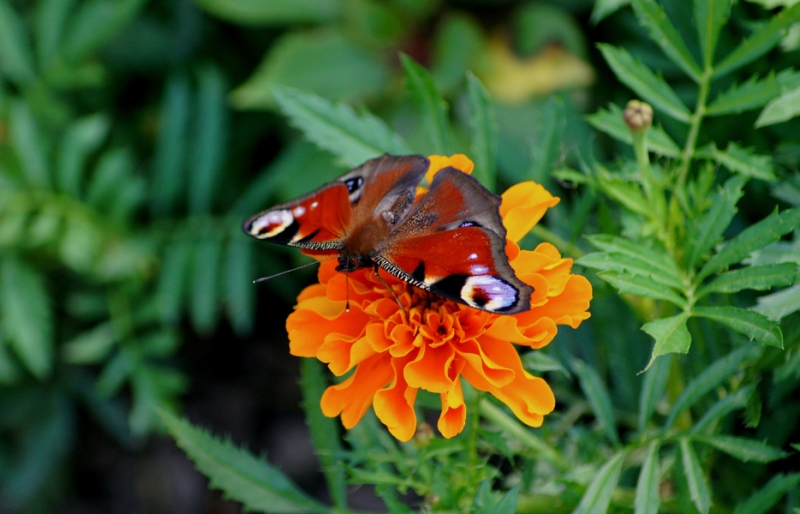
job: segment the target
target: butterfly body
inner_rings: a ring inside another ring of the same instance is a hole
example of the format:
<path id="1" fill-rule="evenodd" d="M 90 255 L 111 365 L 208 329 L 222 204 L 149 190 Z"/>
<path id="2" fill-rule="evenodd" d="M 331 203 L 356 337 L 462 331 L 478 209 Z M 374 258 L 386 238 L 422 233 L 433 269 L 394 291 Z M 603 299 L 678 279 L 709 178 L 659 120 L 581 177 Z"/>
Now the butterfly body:
<path id="1" fill-rule="evenodd" d="M 488 191 L 473 178 L 454 168 L 446 168 L 437 173 L 427 193 L 417 196 L 417 187 L 429 166 L 428 160 L 421 156 L 384 156 L 366 162 L 338 179 L 304 196 L 255 215 L 244 222 L 244 231 L 254 237 L 309 250 L 315 253 L 336 255 L 338 262 L 337 271 L 350 272 L 363 268 L 379 266 L 391 274 L 413 285 L 478 309 L 509 314 L 529 310 L 532 288 L 517 278 L 509 264 L 505 251 L 505 232 L 499 212 L 500 198 Z"/>

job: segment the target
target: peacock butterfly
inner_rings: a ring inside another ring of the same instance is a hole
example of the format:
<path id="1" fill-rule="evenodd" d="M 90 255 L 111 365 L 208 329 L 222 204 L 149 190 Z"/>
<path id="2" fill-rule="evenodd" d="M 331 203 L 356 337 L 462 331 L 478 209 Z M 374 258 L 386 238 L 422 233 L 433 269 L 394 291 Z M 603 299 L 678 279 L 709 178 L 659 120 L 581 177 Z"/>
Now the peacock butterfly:
<path id="1" fill-rule="evenodd" d="M 350 272 L 367 267 L 380 268 L 412 285 L 475 308 L 495 313 L 512 314 L 529 310 L 532 287 L 522 282 L 515 274 L 505 253 L 506 231 L 499 213 L 501 198 L 488 190 L 472 177 L 452 167 L 444 168 L 436 174 L 427 193 L 417 196 L 416 188 L 429 167 L 429 160 L 420 155 L 396 156 L 386 154 L 369 161 L 310 193 L 257 214 L 243 222 L 243 230 L 253 237 L 338 257 L 337 271 Z"/>

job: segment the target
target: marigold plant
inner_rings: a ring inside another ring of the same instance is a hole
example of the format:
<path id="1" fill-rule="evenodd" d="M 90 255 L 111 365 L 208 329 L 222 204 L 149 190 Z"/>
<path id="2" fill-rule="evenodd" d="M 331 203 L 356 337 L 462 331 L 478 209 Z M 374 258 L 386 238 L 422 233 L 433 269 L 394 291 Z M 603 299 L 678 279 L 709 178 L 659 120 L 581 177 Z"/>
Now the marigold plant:
<path id="1" fill-rule="evenodd" d="M 326 389 L 320 404 L 325 416 L 340 416 L 346 429 L 355 426 L 370 407 L 398 440 L 407 441 L 414 435 L 418 422 L 413 404 L 420 389 L 440 394 L 442 408 L 437 427 L 443 436 L 451 439 L 465 428 L 466 410 L 460 377 L 479 390 L 489 392 L 509 407 L 522 422 L 535 427 L 542 425 L 544 415 L 553 411 L 556 401 L 546 381 L 525 371 L 514 344 L 539 349 L 554 339 L 559 324 L 576 328 L 590 315 L 588 309 L 593 289 L 584 277 L 571 274 L 572 259 L 563 258 L 553 245 L 544 242 L 531 251 L 521 250 L 517 243 L 559 200 L 535 182 L 522 182 L 503 193 L 500 211 L 507 233 L 506 253 L 516 274 L 524 282 L 534 287 L 530 311 L 512 315 L 502 315 L 474 309 L 412 286 L 381 270 L 379 279 L 371 269 L 361 269 L 347 275 L 335 271 L 336 260 L 323 261 L 318 273 L 319 283 L 306 288 L 298 297 L 298 304 L 286 323 L 292 355 L 319 358 L 337 377 L 353 372 L 343 381 Z M 470 174 L 474 164 L 462 154 L 449 157 L 433 156 L 426 178 L 430 181 L 436 172 L 449 166 Z"/>

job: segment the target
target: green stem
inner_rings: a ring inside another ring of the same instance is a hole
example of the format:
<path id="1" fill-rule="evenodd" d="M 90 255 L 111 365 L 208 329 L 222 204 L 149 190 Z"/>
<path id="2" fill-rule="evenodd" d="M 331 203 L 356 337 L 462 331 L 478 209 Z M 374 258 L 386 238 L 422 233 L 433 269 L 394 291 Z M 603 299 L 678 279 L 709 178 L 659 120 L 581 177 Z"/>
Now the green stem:
<path id="1" fill-rule="evenodd" d="M 473 475 L 472 471 L 476 469 L 480 466 L 480 461 L 478 453 L 478 431 L 480 423 L 481 412 L 484 399 L 484 393 L 472 387 L 463 380 L 464 388 L 470 390 L 471 401 L 467 411 L 468 419 L 468 439 L 467 443 L 468 463 L 470 471 L 470 475 Z"/>
<path id="2" fill-rule="evenodd" d="M 701 124 L 706 110 L 706 104 L 709 92 L 713 69 L 709 66 L 705 70 L 701 78 L 696 108 L 690 122 L 690 129 L 682 156 L 679 179 L 676 186 L 680 187 L 684 185 L 688 174 L 692 158 L 693 158 Z"/>
<path id="3" fill-rule="evenodd" d="M 493 404 L 487 399 L 481 400 L 481 407 L 483 416 L 508 433 L 514 436 L 522 443 L 535 452 L 542 458 L 564 471 L 568 470 L 572 468 L 572 464 L 568 461 L 556 450 L 515 419 L 508 415 L 502 410 Z"/>

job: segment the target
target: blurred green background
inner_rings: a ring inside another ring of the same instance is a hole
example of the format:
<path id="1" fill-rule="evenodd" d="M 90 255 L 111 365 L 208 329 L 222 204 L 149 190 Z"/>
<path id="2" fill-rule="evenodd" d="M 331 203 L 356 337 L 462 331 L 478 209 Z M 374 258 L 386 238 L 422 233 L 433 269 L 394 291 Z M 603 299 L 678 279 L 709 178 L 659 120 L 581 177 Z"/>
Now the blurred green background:
<path id="1" fill-rule="evenodd" d="M 696 92 L 677 66 L 658 51 L 624 1 L 425 0 L 0 0 L 0 512 L 124 513 L 239 512 L 238 504 L 223 501 L 161 430 L 155 406 L 174 410 L 268 457 L 311 494 L 324 499 L 326 493 L 298 406 L 297 359 L 289 357 L 284 322 L 298 292 L 313 280 L 314 270 L 301 270 L 257 287 L 250 281 L 305 262 L 297 251 L 253 242 L 240 232 L 241 220 L 269 205 L 305 193 L 349 168 L 288 125 L 273 96 L 274 86 L 288 86 L 376 114 L 401 135 L 416 153 L 432 152 L 420 117 L 404 85 L 400 51 L 428 68 L 450 107 L 452 152 L 468 152 L 466 74 L 470 70 L 492 94 L 498 122 L 498 189 L 528 178 L 543 183 L 563 202 L 546 216 L 547 227 L 565 241 L 587 250 L 582 234 L 624 232 L 628 220 L 592 188 L 576 188 L 551 176 L 551 170 L 632 157 L 632 149 L 593 129 L 584 116 L 612 102 L 623 106 L 634 95 L 616 80 L 594 44 L 601 42 L 621 46 L 665 78 L 690 106 Z M 579 356 L 605 377 L 618 410 L 633 413 L 653 341 L 641 330 L 635 303 L 626 303 L 589 273 L 596 288 L 591 320 L 575 333 L 559 334 L 549 353 L 565 362 Z M 800 122 L 795 120 L 756 130 L 758 110 L 706 120 L 700 142 L 714 141 L 720 149 L 732 141 L 769 157 L 782 186 L 752 182 L 733 230 L 765 217 L 778 205 L 800 204 Z M 796 438 L 800 406 L 795 378 L 780 395 L 784 403 L 765 405 L 759 436 L 780 444 Z M 722 81 L 720 88 L 799 63 L 800 28 L 794 25 L 775 49 Z M 726 53 L 756 26 L 769 19 L 774 2 L 737 2 L 719 43 Z M 562 411 L 579 403 L 580 388 L 567 376 L 551 372 Z M 663 5 L 682 35 L 693 31 L 690 1 L 680 0 Z M 378 508 L 366 487 L 354 493 L 352 507 Z M 656 122 L 669 133 L 685 134 L 686 127 L 656 113 Z M 571 434 L 590 442 L 597 435 L 577 426 Z M 770 472 L 791 468 L 792 463 L 780 462 Z"/>

